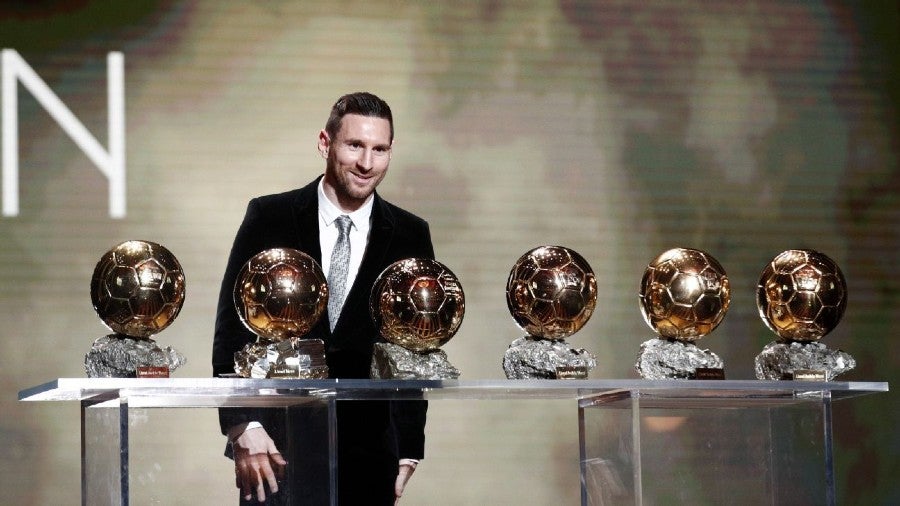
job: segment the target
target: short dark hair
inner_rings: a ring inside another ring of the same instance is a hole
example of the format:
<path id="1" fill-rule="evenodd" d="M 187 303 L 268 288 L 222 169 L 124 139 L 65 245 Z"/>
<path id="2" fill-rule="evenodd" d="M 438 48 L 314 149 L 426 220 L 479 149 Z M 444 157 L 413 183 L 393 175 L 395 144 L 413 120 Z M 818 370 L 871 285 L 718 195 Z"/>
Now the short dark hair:
<path id="1" fill-rule="evenodd" d="M 391 109 L 386 102 L 372 93 L 364 92 L 358 92 L 347 94 L 339 98 L 332 107 L 330 115 L 325 126 L 325 130 L 333 140 L 340 128 L 343 117 L 347 114 L 355 114 L 386 119 L 390 125 L 390 139 L 392 142 L 394 135 L 394 129 Z"/>

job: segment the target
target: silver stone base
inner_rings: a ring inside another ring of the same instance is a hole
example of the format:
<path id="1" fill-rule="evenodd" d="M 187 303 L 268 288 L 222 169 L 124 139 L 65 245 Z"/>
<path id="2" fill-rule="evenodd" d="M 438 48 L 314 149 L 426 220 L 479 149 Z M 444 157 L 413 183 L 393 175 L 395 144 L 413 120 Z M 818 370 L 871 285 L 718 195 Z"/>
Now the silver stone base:
<path id="1" fill-rule="evenodd" d="M 594 355 L 583 349 L 572 349 L 565 340 L 551 340 L 536 338 L 529 336 L 524 336 L 513 341 L 505 353 L 503 359 L 503 368 L 507 379 L 544 379 L 583 378 L 596 366 L 596 360 Z"/>
<path id="2" fill-rule="evenodd" d="M 635 365 L 635 369 L 643 379 L 690 379 L 695 377 L 698 368 L 715 369 L 724 369 L 724 362 L 718 355 L 705 349 L 701 349 L 692 343 L 654 338 L 641 344 L 638 360 Z"/>
<path id="3" fill-rule="evenodd" d="M 160 348 L 153 339 L 145 338 L 137 338 L 116 334 L 109 334 L 95 340 L 89 352 L 85 354 L 84 365 L 87 376 L 91 378 L 109 377 L 116 378 L 131 378 L 137 376 L 137 368 L 146 366 L 153 367 L 167 367 L 170 373 L 186 363 L 186 357 L 170 347 Z"/>
<path id="4" fill-rule="evenodd" d="M 766 380 L 779 380 L 792 377 L 795 371 L 815 371 L 824 373 L 825 380 L 830 381 L 839 375 L 855 368 L 857 363 L 852 356 L 840 350 L 833 350 L 818 342 L 803 343 L 799 342 L 773 342 L 766 345 L 761 352 L 755 359 L 755 372 L 757 379 Z"/>
<path id="5" fill-rule="evenodd" d="M 329 373 L 325 357 L 324 342 L 320 339 L 289 339 L 282 341 L 274 342 L 259 338 L 256 342 L 247 344 L 242 350 L 235 353 L 235 372 L 242 377 L 256 378 L 260 379 L 274 378 L 326 379 Z"/>
<path id="6" fill-rule="evenodd" d="M 396 344 L 388 343 L 375 343 L 370 369 L 370 378 L 375 379 L 390 379 L 433 380 L 456 379 L 460 376 L 460 371 L 449 362 L 445 352 L 438 350 L 427 352 L 414 352 Z"/>

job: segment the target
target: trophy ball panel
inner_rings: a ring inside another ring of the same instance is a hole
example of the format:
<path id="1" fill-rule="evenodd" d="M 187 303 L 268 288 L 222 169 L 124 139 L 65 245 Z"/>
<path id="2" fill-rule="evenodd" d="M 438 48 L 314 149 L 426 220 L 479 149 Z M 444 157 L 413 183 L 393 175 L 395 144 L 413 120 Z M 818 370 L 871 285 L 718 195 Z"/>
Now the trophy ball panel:
<path id="1" fill-rule="evenodd" d="M 445 293 L 441 284 L 437 278 L 427 278 L 421 277 L 414 280 L 408 295 L 409 299 L 415 309 L 420 312 L 428 312 L 435 311 L 440 308 L 445 299 Z"/>
<path id="2" fill-rule="evenodd" d="M 144 314 L 150 316 L 150 322 L 160 311 L 165 303 L 162 295 L 159 290 L 141 288 L 138 292 L 138 296 L 130 299 L 129 304 L 134 314 Z"/>
<path id="3" fill-rule="evenodd" d="M 319 265 L 312 257 L 298 250 L 287 248 L 272 248 L 256 254 L 245 262 L 236 279 L 233 296 L 235 307 L 241 320 L 250 331 L 266 340 L 279 341 L 304 336 L 320 320 L 327 308 L 328 293 L 327 282 Z"/>
<path id="4" fill-rule="evenodd" d="M 679 272 L 672 280 L 668 287 L 668 289 L 675 304 L 693 305 L 698 300 L 702 290 L 699 278 L 696 274 L 687 272 Z"/>
<path id="5" fill-rule="evenodd" d="M 645 272 L 645 276 L 649 277 L 648 282 L 656 283 L 662 285 L 669 285 L 675 276 L 679 274 L 679 270 L 675 263 L 671 260 L 666 260 L 656 265 L 652 265 Z"/>
<path id="6" fill-rule="evenodd" d="M 558 296 L 560 289 L 563 283 L 557 271 L 542 270 L 536 272 L 528 281 L 528 285 L 532 293 L 535 298 L 544 301 L 552 301 Z"/>
<path id="7" fill-rule="evenodd" d="M 547 270 L 557 270 L 572 262 L 572 256 L 566 248 L 546 246 L 532 250 L 532 256 L 538 269 Z"/>
<path id="8" fill-rule="evenodd" d="M 790 274 L 777 273 L 769 270 L 770 274 L 766 279 L 764 287 L 764 296 L 774 303 L 784 304 L 788 302 L 793 294 L 793 281 Z"/>
<path id="9" fill-rule="evenodd" d="M 138 338 L 147 338 L 163 330 L 175 320 L 183 304 L 185 295 L 185 280 L 183 271 L 175 256 L 165 247 L 149 241 L 130 240 L 120 243 L 105 253 L 97 263 L 91 281 L 91 296 L 93 305 L 99 317 L 114 332 Z"/>
<path id="10" fill-rule="evenodd" d="M 696 274 L 710 265 L 709 256 L 699 250 L 685 249 L 682 254 L 673 258 L 674 263 L 679 272 L 686 273 Z"/>
<path id="11" fill-rule="evenodd" d="M 778 336 L 779 340 L 807 342 L 816 341 L 834 329 L 843 315 L 847 301 L 846 282 L 837 264 L 827 256 L 814 250 L 788 250 L 779 254 L 763 269 L 757 287 L 757 302 L 758 312 L 765 325 Z"/>
<path id="12" fill-rule="evenodd" d="M 771 266 L 776 273 L 789 274 L 793 272 L 798 268 L 804 265 L 808 260 L 806 252 L 802 250 L 789 250 L 780 254 L 772 261 Z"/>
<path id="13" fill-rule="evenodd" d="M 117 246 L 112 253 L 112 257 L 117 265 L 126 265 L 135 266 L 144 261 L 154 257 L 154 251 L 158 245 L 152 244 L 146 241 L 135 241 L 126 241 Z"/>
<path id="14" fill-rule="evenodd" d="M 168 303 L 170 303 L 178 298 L 180 293 L 183 293 L 184 288 L 183 283 L 183 276 L 176 272 L 167 271 L 160 285 L 160 292 L 164 300 Z"/>
<path id="15" fill-rule="evenodd" d="M 138 288 L 140 285 L 140 280 L 135 269 L 129 266 L 123 266 L 119 265 L 114 267 L 104 284 L 109 297 L 117 299 L 129 299 L 137 294 Z"/>
<path id="16" fill-rule="evenodd" d="M 294 301 L 284 293 L 276 291 L 273 296 L 267 299 L 262 307 L 270 315 L 275 319 L 290 321 L 300 317 L 301 315 L 301 306 Z"/>
<path id="17" fill-rule="evenodd" d="M 574 321 L 586 311 L 590 311 L 586 307 L 585 301 L 580 290 L 570 289 L 562 289 L 553 300 L 554 310 L 561 320 Z"/>
<path id="18" fill-rule="evenodd" d="M 827 331 L 836 327 L 842 317 L 844 309 L 838 305 L 839 306 L 823 306 L 817 317 L 817 321 L 823 331 Z"/>
<path id="19" fill-rule="evenodd" d="M 130 305 L 127 300 L 109 300 L 106 306 L 106 318 L 112 323 L 123 328 L 132 319 L 133 313 Z"/>
<path id="20" fill-rule="evenodd" d="M 159 312 L 153 320 L 153 325 L 157 328 L 161 328 L 177 314 L 178 308 L 174 305 L 170 303 L 166 303 L 163 307 Z"/>
<path id="21" fill-rule="evenodd" d="M 791 299 L 787 304 L 787 308 L 790 314 L 799 322 L 806 322 L 810 323 L 814 321 L 821 309 L 821 305 L 815 292 L 811 291 L 799 291 L 794 293 Z"/>
<path id="22" fill-rule="evenodd" d="M 702 294 L 693 305 L 694 317 L 697 321 L 711 321 L 715 319 L 722 310 L 722 303 L 721 299 L 718 295 L 713 293 L 714 294 Z"/>
<path id="23" fill-rule="evenodd" d="M 824 306 L 837 307 L 842 303 L 844 296 L 844 288 L 843 283 L 833 272 L 822 276 L 820 280 L 818 294 L 820 300 Z"/>

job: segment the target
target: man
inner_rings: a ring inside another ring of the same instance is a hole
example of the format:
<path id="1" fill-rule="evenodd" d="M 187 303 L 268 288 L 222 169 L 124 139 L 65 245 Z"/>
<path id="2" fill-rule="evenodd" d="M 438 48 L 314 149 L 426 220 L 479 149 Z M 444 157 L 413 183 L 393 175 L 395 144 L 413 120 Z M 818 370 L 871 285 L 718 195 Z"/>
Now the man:
<path id="1" fill-rule="evenodd" d="M 390 108 L 383 100 L 369 93 L 354 93 L 341 97 L 333 106 L 330 117 L 318 137 L 318 151 L 326 161 L 325 174 L 301 189 L 252 199 L 233 245 L 220 292 L 213 349 L 213 366 L 215 375 L 233 372 L 233 354 L 255 338 L 240 322 L 232 300 L 234 281 L 243 264 L 256 253 L 276 246 L 300 249 L 320 262 L 327 278 L 332 268 L 331 259 L 339 237 L 338 223 L 350 217 L 350 250 L 343 307 L 322 318 L 306 337 L 323 339 L 331 378 L 368 378 L 373 346 L 380 338 L 368 313 L 368 300 L 373 283 L 386 266 L 405 258 L 435 258 L 427 222 L 381 199 L 375 190 L 387 173 L 393 144 L 393 123 Z M 425 402 L 339 401 L 337 411 L 338 433 L 338 491 L 340 504 L 391 504 L 397 501 L 424 451 Z M 280 454 L 278 437 L 270 437 L 268 430 L 279 429 L 262 410 L 219 410 L 222 429 L 232 443 L 237 482 L 243 501 L 277 499 L 278 480 L 288 464 Z M 286 440 L 299 436 L 293 433 Z"/>

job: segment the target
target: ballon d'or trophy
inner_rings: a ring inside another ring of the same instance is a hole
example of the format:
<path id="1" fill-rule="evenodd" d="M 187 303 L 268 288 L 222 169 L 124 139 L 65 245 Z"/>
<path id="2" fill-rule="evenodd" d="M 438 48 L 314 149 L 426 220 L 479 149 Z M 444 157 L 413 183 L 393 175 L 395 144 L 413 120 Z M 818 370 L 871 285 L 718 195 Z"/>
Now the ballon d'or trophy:
<path id="1" fill-rule="evenodd" d="M 240 319 L 257 337 L 256 342 L 248 343 L 242 350 L 235 353 L 235 372 L 242 377 L 263 378 L 286 378 L 323 379 L 329 376 L 322 339 L 302 339 L 315 325 L 327 309 L 328 293 L 327 281 L 320 266 L 312 257 L 298 250 L 287 248 L 273 248 L 258 253 L 246 262 L 237 276 L 233 293 L 234 303 Z"/>
<path id="2" fill-rule="evenodd" d="M 446 266 L 435 260 L 420 258 L 408 258 L 396 262 L 386 268 L 376 279 L 370 297 L 370 310 L 376 329 L 387 342 L 375 343 L 370 373 L 372 379 L 457 379 L 461 373 L 447 359 L 446 353 L 439 348 L 450 340 L 457 332 L 463 320 L 465 309 L 465 299 L 462 287 L 457 277 Z"/>
<path id="3" fill-rule="evenodd" d="M 777 340 L 767 345 L 755 359 L 755 374 L 758 379 L 779 380 L 783 379 L 831 381 L 835 377 L 854 368 L 857 364 L 851 355 L 839 350 L 831 350 L 818 341 L 837 326 L 847 306 L 847 288 L 843 274 L 835 262 L 824 254 L 811 250 L 792 249 L 780 253 L 763 269 L 757 288 L 757 304 L 760 317 L 769 329 L 776 334 Z"/>
<path id="4" fill-rule="evenodd" d="M 572 349 L 564 339 L 580 330 L 590 318 L 596 306 L 597 286 L 595 275 L 586 260 L 574 250 L 560 246 L 540 246 L 527 252 L 516 261 L 509 274 L 506 290 L 507 305 L 514 320 L 527 334 L 511 342 L 503 358 L 503 369 L 508 379 L 584 379 L 596 364 L 595 356 L 583 349 Z"/>
<path id="5" fill-rule="evenodd" d="M 673 248 L 662 253 L 649 263 L 642 278 L 639 296 L 640 308 L 645 321 L 659 336 L 642 343 L 635 368 L 643 379 L 724 379 L 724 362 L 718 355 L 696 346 L 695 342 L 715 329 L 722 321 L 730 305 L 730 285 L 724 269 L 718 261 L 706 252 L 687 248 Z"/>
<path id="6" fill-rule="evenodd" d="M 185 357 L 170 347 L 160 348 L 151 337 L 168 327 L 178 315 L 185 299 L 185 276 L 175 256 L 165 247 L 150 241 L 130 240 L 121 243 L 106 252 L 97 263 L 92 276 L 90 289 L 92 304 L 99 317 L 114 333 L 96 339 L 83 360 L 88 377 L 168 377 L 170 373 L 186 362 Z"/>

